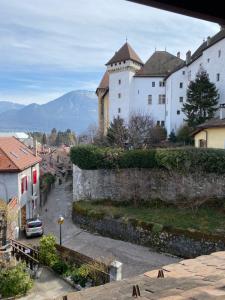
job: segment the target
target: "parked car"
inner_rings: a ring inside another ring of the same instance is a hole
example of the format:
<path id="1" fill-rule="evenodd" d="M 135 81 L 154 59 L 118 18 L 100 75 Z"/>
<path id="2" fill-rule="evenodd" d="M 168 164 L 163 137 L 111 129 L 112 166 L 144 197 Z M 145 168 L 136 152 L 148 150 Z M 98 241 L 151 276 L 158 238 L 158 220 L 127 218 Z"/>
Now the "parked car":
<path id="1" fill-rule="evenodd" d="M 28 237 L 37 236 L 42 236 L 44 232 L 43 223 L 41 220 L 36 218 L 37 219 L 29 219 L 26 221 L 25 230 L 25 234 L 28 239 Z"/>

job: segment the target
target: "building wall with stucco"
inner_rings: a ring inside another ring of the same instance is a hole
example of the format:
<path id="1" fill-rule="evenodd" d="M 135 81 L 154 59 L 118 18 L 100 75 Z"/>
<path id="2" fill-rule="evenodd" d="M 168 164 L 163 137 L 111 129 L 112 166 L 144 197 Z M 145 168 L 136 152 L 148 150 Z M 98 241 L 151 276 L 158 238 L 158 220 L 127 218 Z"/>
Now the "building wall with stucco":
<path id="1" fill-rule="evenodd" d="M 200 140 L 205 140 L 207 148 L 225 149 L 225 128 L 207 128 L 197 133 L 194 137 L 195 143 L 195 147 L 200 147 Z"/>

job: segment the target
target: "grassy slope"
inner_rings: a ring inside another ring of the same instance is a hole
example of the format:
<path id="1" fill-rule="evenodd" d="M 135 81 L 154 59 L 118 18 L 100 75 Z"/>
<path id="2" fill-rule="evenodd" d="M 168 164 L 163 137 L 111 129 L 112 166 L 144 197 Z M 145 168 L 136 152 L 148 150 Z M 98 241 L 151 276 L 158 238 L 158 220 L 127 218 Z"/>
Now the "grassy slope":
<path id="1" fill-rule="evenodd" d="M 206 208 L 199 208 L 197 212 L 194 212 L 190 209 L 181 209 L 174 207 L 139 207 L 137 208 L 133 206 L 116 206 L 111 203 L 106 202 L 104 203 L 100 203 L 80 201 L 77 205 L 83 209 L 87 209 L 88 211 L 99 212 L 97 213 L 103 212 L 108 215 L 119 217 L 120 216 L 126 218 L 133 218 L 142 221 L 148 222 L 159 223 L 163 225 L 170 225 L 175 228 L 188 229 L 193 229 L 198 230 L 202 232 L 209 233 L 215 233 L 221 231 L 225 231 L 225 215 L 222 210 L 210 207 Z"/>

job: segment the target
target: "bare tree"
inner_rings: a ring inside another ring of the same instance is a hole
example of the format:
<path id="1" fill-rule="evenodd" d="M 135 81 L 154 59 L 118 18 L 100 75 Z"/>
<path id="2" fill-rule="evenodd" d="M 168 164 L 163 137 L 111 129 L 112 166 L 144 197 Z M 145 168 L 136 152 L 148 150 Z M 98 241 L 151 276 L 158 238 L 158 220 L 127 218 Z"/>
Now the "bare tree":
<path id="1" fill-rule="evenodd" d="M 145 114 L 141 113 L 133 113 L 130 117 L 129 121 L 128 126 L 129 144 L 135 149 L 145 148 L 150 146 L 152 143 L 152 130 L 154 127 L 154 122 L 150 115 Z"/>

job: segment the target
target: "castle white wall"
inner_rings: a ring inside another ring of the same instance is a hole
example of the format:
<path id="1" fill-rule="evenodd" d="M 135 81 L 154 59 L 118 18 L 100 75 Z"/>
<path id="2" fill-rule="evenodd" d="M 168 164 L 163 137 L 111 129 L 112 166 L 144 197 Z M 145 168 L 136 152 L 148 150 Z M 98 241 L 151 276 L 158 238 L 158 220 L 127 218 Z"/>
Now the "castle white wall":
<path id="1" fill-rule="evenodd" d="M 131 98 L 131 111 L 134 112 L 147 113 L 151 116 L 155 123 L 159 121 L 161 125 L 161 121 L 165 122 L 165 110 L 166 104 L 159 104 L 159 95 L 165 95 L 166 91 L 165 86 L 160 86 L 160 82 L 163 82 L 163 77 L 133 77 L 133 95 Z M 152 104 L 148 104 L 148 97 L 150 94 L 152 97 Z M 155 84 L 154 88 L 152 85 L 153 81 Z"/>
<path id="2" fill-rule="evenodd" d="M 107 68 L 110 72 L 109 81 L 109 109 L 110 121 L 118 115 L 128 123 L 129 115 L 133 112 L 142 112 L 150 114 L 154 121 L 164 121 L 168 135 L 172 131 L 176 132 L 184 123 L 185 116 L 182 111 L 182 107 L 186 100 L 186 95 L 188 86 L 191 80 L 195 80 L 197 73 L 202 69 L 206 70 L 209 75 L 210 81 L 216 85 L 220 96 L 219 103 L 225 103 L 225 39 L 224 39 L 204 50 L 202 55 L 189 65 L 182 68 L 171 74 L 166 80 L 166 87 L 160 87 L 159 82 L 164 80 L 162 77 L 135 77 L 135 72 L 140 66 L 133 67 L 130 61 L 123 63 L 113 65 Z M 159 104 L 159 95 L 166 94 L 166 104 Z M 148 95 L 152 95 L 152 104 L 148 104 Z M 152 87 L 153 80 L 155 83 L 155 87 Z M 120 78 L 122 84 L 118 84 Z M 180 83 L 184 84 L 181 89 Z M 121 98 L 117 97 L 120 92 Z M 117 112 L 120 107 L 121 113 Z M 217 79 L 219 73 L 219 82 Z M 183 102 L 180 101 L 182 96 Z"/>

